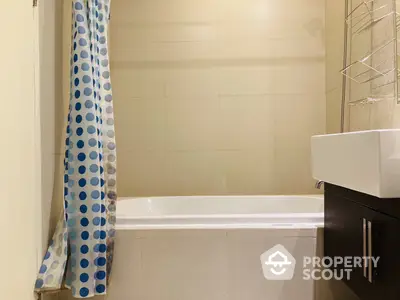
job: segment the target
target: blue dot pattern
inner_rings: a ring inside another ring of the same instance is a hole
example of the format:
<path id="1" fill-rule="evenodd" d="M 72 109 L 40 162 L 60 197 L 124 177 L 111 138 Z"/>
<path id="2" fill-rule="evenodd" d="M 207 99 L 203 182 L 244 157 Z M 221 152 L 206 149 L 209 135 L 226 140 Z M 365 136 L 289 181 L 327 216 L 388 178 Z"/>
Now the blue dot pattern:
<path id="1" fill-rule="evenodd" d="M 64 165 L 64 213 L 58 224 L 54 235 L 39 271 L 35 286 L 37 292 L 60 289 L 64 285 L 70 289 L 74 298 L 85 298 L 106 294 L 110 278 L 114 245 L 116 213 L 116 151 L 111 83 L 107 41 L 110 0 L 73 0 L 72 32 L 70 101 L 67 128 L 66 147 Z"/>

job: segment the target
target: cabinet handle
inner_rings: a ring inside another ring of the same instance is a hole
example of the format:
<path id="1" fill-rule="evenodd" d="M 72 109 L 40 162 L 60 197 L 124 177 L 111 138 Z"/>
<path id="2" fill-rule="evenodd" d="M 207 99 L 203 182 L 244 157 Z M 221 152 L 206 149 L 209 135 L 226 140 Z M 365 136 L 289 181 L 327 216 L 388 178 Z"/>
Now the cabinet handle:
<path id="1" fill-rule="evenodd" d="M 368 262 L 369 260 L 368 267 L 369 265 L 368 272 L 368 279 L 371 284 L 373 281 L 373 269 L 372 258 L 373 254 L 372 243 L 372 224 L 369 220 L 368 222 Z"/>
<path id="2" fill-rule="evenodd" d="M 368 266 L 367 257 L 367 221 L 364 217 L 363 220 L 363 269 L 364 277 L 367 278 L 367 264 Z"/>

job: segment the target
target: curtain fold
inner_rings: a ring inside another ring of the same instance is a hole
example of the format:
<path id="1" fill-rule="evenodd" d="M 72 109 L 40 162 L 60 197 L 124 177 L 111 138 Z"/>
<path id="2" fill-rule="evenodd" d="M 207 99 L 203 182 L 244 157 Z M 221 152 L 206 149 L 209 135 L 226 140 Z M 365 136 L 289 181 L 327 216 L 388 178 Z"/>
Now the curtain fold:
<path id="1" fill-rule="evenodd" d="M 71 289 L 72 295 L 77 298 L 84 298 L 105 294 L 109 282 L 113 257 L 116 215 L 116 149 L 111 85 L 107 38 L 110 4 L 110 0 L 72 0 L 72 31 L 71 72 L 70 100 L 65 148 L 64 199 L 64 213 L 57 226 L 55 233 L 47 251 L 36 282 L 35 289 L 38 293 L 50 290 L 58 290 L 64 286 Z"/>

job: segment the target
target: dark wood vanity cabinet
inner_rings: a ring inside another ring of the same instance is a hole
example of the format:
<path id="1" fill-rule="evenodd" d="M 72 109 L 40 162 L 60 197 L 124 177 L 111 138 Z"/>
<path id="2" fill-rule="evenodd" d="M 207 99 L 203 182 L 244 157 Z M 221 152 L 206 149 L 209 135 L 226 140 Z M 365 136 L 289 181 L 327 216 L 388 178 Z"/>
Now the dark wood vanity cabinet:
<path id="1" fill-rule="evenodd" d="M 361 300 L 376 300 L 380 299 L 391 300 L 400 300 L 400 199 L 382 199 L 343 188 L 329 184 L 325 184 L 325 217 L 324 240 L 324 255 L 331 257 L 366 257 L 360 267 L 352 268 L 349 280 L 343 279 Z M 376 269 L 369 263 L 368 256 L 379 257 Z M 339 269 L 345 267 L 341 265 Z"/>

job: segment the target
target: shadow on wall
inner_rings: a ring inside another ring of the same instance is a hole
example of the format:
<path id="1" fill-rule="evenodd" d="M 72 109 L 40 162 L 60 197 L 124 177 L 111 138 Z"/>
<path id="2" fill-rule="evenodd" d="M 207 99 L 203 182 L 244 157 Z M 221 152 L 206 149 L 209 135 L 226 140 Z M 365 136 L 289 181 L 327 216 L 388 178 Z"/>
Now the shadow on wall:
<path id="1" fill-rule="evenodd" d="M 319 38 L 321 42 L 321 44 L 325 46 L 325 24 L 324 24 L 322 19 L 318 18 L 315 18 L 310 21 L 304 24 L 303 26 L 306 31 L 313 37 L 315 38 Z"/>
<path id="2" fill-rule="evenodd" d="M 64 31 L 66 24 L 70 24 L 70 21 L 65 21 L 66 16 L 70 20 L 70 15 L 65 15 L 66 6 L 70 12 L 70 1 L 55 1 L 55 28 L 54 35 L 55 59 L 54 63 L 55 85 L 55 93 L 53 98 L 55 103 L 54 112 L 54 144 L 53 157 L 45 157 L 44 160 L 53 159 L 54 163 L 54 177 L 51 206 L 49 213 L 46 217 L 50 219 L 50 225 L 48 229 L 48 240 L 52 239 L 51 238 L 57 223 L 63 212 L 63 179 L 64 167 L 63 162 L 64 156 L 65 134 L 65 130 L 68 102 L 68 94 L 65 96 L 65 86 L 69 84 L 69 70 L 65 68 L 65 53 L 69 53 L 70 49 L 70 42 L 66 43 L 65 41 L 70 39 L 70 34 L 66 35 Z M 69 58 L 67 63 L 69 65 Z"/>

